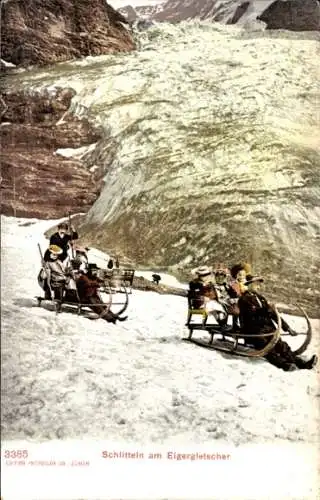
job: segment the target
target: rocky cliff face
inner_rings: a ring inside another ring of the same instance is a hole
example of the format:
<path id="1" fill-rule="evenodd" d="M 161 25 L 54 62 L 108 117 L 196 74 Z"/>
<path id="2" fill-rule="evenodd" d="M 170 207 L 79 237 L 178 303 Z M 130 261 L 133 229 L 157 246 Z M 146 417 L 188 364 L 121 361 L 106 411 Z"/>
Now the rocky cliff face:
<path id="1" fill-rule="evenodd" d="M 130 33 L 125 27 L 126 19 L 103 0 L 48 0 L 44 2 L 40 0 L 10 0 L 2 4 L 1 29 L 1 58 L 16 65 L 26 66 L 35 64 L 40 65 L 49 64 L 81 57 L 98 55 L 122 51 L 129 51 L 135 49 L 135 44 Z"/>
<path id="2" fill-rule="evenodd" d="M 78 148 L 95 143 L 101 138 L 100 132 L 91 125 L 88 120 L 77 118 L 68 111 L 74 91 L 67 88 L 58 88 L 53 92 L 43 91 L 36 93 L 12 90 L 10 71 L 12 66 L 46 65 L 86 56 L 133 50 L 136 46 L 125 25 L 126 19 L 103 0 L 25 0 L 10 0 L 1 4 L 1 69 L 6 75 L 3 82 L 3 91 L 0 98 L 2 152 L 1 156 L 2 178 L 2 212 L 8 215 L 48 218 L 63 217 L 67 211 L 84 212 L 88 210 L 100 192 L 103 174 L 96 154 L 94 159 L 65 157 L 55 152 L 58 148 Z"/>
<path id="3" fill-rule="evenodd" d="M 90 166 L 77 159 L 64 157 L 54 152 L 59 148 L 77 148 L 95 143 L 101 136 L 99 132 L 93 128 L 87 120 L 81 120 L 68 113 L 71 100 L 75 93 L 72 89 L 56 89 L 54 93 L 43 92 L 36 94 L 29 94 L 22 92 L 3 92 L 2 97 L 2 124 L 0 130 L 2 147 L 0 159 L 2 174 L 2 195 L 1 212 L 7 215 L 47 218 L 56 218 L 65 216 L 66 212 L 84 212 L 88 210 L 99 194 L 102 184 L 102 175 L 98 169 L 91 171 Z"/>
<path id="4" fill-rule="evenodd" d="M 168 0 L 165 4 L 159 5 L 157 9 L 150 11 L 148 17 L 156 21 L 163 21 L 178 22 L 191 19 L 198 18 L 202 20 L 208 19 L 227 24 L 242 24 L 251 23 L 257 21 L 263 21 L 268 29 L 283 29 L 295 31 L 311 31 L 320 29 L 320 5 L 318 0 L 213 0 Z M 145 7 L 139 7 L 135 9 L 135 16 L 132 8 L 126 7 L 120 11 L 131 20 L 135 20 L 140 16 L 146 17 L 145 15 L 147 11 Z"/>
<path id="5" fill-rule="evenodd" d="M 320 4 L 318 0 L 307 1 L 305 0 L 296 0 L 287 2 L 279 1 L 280 0 L 270 3 L 269 7 L 262 12 L 257 18 L 267 24 L 268 29 L 285 29 L 295 31 L 305 31 L 320 30 Z"/>

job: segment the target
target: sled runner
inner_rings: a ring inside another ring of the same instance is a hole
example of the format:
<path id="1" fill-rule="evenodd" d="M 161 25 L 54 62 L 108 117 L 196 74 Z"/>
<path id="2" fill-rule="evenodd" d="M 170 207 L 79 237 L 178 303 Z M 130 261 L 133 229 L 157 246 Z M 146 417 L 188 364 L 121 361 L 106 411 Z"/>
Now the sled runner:
<path id="1" fill-rule="evenodd" d="M 310 343 L 312 339 L 312 328 L 309 317 L 303 308 L 297 305 L 296 307 L 301 311 L 306 321 L 307 325 L 307 331 L 305 332 L 297 332 L 293 330 L 289 333 L 285 332 L 281 332 L 281 337 L 290 336 L 294 337 L 298 337 L 300 340 L 302 337 L 302 344 L 294 350 L 293 351 L 294 354 L 299 355 L 305 352 Z"/>
<path id="2" fill-rule="evenodd" d="M 223 321 L 219 323 L 213 315 L 209 315 L 204 308 L 197 309 L 193 308 L 189 308 L 187 321 L 186 325 L 189 331 L 188 337 L 182 340 L 210 349 L 221 351 L 236 355 L 250 357 L 262 357 L 268 354 L 282 336 L 302 337 L 302 344 L 292 351 L 294 354 L 299 355 L 305 351 L 310 343 L 312 336 L 312 330 L 310 321 L 305 311 L 299 306 L 307 323 L 307 332 L 296 332 L 291 329 L 291 333 L 286 333 L 281 330 L 281 320 L 278 312 L 276 309 L 277 321 L 277 328 L 271 333 L 255 335 L 250 334 L 246 335 L 234 329 L 229 321 L 230 317 L 226 314 Z M 250 345 L 250 340 L 254 337 L 265 338 L 269 340 L 263 348 L 257 349 Z M 207 337 L 195 338 L 193 336 L 194 331 L 204 331 L 210 335 L 210 338 Z"/>
<path id="3" fill-rule="evenodd" d="M 61 300 L 57 299 L 47 299 L 44 297 L 38 296 L 34 297 L 37 299 L 38 306 L 41 306 L 43 302 L 52 303 L 57 313 L 62 311 L 62 306 L 68 306 L 68 308 L 77 312 L 77 314 L 92 312 L 89 308 L 95 304 L 89 303 L 81 302 L 78 293 L 71 294 L 66 290 L 64 290 Z M 102 318 L 111 308 L 112 302 L 112 293 L 110 292 L 108 297 L 109 301 L 104 302 L 99 294 L 101 301 L 97 305 L 104 307 L 104 311 L 99 314 L 95 313 L 94 317 L 91 313 L 90 319 L 97 319 Z M 120 311 L 120 313 L 124 311 L 124 309 Z"/>

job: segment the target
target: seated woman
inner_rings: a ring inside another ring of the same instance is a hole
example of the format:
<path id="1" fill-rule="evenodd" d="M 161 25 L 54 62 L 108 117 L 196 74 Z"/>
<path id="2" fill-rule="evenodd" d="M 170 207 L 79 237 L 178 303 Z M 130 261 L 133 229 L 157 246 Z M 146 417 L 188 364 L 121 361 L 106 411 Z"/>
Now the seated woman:
<path id="1" fill-rule="evenodd" d="M 208 315 L 212 315 L 219 325 L 223 326 L 226 324 L 228 315 L 225 305 L 221 302 L 221 294 L 223 285 L 221 285 L 221 291 L 215 280 L 215 278 L 211 267 L 203 266 L 192 271 L 197 277 L 189 283 L 188 299 L 189 309 L 200 309 Z M 223 275 L 226 279 L 226 274 Z M 190 320 L 190 313 L 189 318 Z"/>
<path id="2" fill-rule="evenodd" d="M 246 287 L 245 283 L 246 281 L 246 277 L 250 272 L 250 266 L 251 265 L 247 264 L 240 263 L 233 266 L 230 271 L 232 279 L 230 285 L 238 297 L 239 297 L 246 291 Z"/>
<path id="3" fill-rule="evenodd" d="M 190 309 L 200 309 L 205 307 L 205 302 L 208 302 L 208 300 L 213 291 L 212 284 L 213 286 L 213 280 L 212 269 L 207 266 L 202 266 L 193 270 L 192 273 L 196 276 L 193 280 L 189 282 L 188 299 L 188 305 Z"/>
<path id="4" fill-rule="evenodd" d="M 244 294 L 247 289 L 246 284 L 246 278 L 247 274 L 251 271 L 251 265 L 244 263 L 240 263 L 233 266 L 230 271 L 232 279 L 230 285 L 230 289 L 234 295 L 233 296 L 238 299 Z M 233 312 L 233 328 L 236 332 L 240 329 L 239 316 L 239 308 L 235 302 Z"/>
<path id="5" fill-rule="evenodd" d="M 75 282 L 73 278 L 72 271 L 68 264 L 64 264 L 60 259 L 59 261 L 59 256 L 63 253 L 62 249 L 56 245 L 50 245 L 48 249 L 48 259 L 46 265 L 49 271 L 49 278 L 50 286 L 53 291 L 55 299 L 61 302 L 64 297 L 64 293 L 67 289 L 71 293 L 76 291 L 76 286 Z"/>
<path id="6" fill-rule="evenodd" d="M 223 266 L 218 266 L 214 271 L 215 284 L 214 287 L 217 295 L 217 299 L 219 303 L 223 304 L 227 307 L 229 306 L 231 298 L 236 298 L 237 294 L 228 281 L 229 274 L 229 270 Z"/>
<path id="7" fill-rule="evenodd" d="M 238 312 L 236 308 L 237 296 L 236 292 L 233 289 L 228 282 L 229 270 L 225 266 L 219 265 L 214 271 L 214 275 L 215 281 L 214 288 L 216 299 L 212 302 L 212 306 L 214 310 L 213 313 L 218 323 L 222 325 L 226 325 L 228 316 L 228 314 L 237 314 Z"/>

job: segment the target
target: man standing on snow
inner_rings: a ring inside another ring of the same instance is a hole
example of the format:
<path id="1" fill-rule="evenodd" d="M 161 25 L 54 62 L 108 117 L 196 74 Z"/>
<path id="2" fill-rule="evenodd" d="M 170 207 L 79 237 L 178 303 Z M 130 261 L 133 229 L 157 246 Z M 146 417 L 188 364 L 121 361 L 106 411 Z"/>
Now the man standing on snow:
<path id="1" fill-rule="evenodd" d="M 256 337 L 255 335 L 271 333 L 276 330 L 274 321 L 278 320 L 274 309 L 258 291 L 260 287 L 260 283 L 264 281 L 261 277 L 248 275 L 244 285 L 248 288 L 239 299 L 238 304 L 240 312 L 240 324 L 242 333 L 246 335 L 246 340 L 256 348 L 261 349 L 270 341 L 270 337 Z M 311 369 L 317 364 L 317 356 L 313 355 L 307 362 L 294 354 L 287 343 L 279 339 L 277 343 L 265 357 L 273 365 L 286 371 L 292 371 L 298 369 Z M 291 332 L 289 325 L 282 319 L 281 322 L 281 328 L 285 331 Z"/>
<path id="2" fill-rule="evenodd" d="M 78 239 L 78 234 L 71 225 L 70 229 L 72 234 L 68 234 L 68 226 L 65 222 L 58 225 L 58 231 L 50 237 L 50 245 L 55 245 L 62 249 L 62 253 L 58 257 L 59 260 L 63 262 L 68 256 L 68 249 L 72 240 Z M 45 253 L 44 258 L 45 261 L 48 261 L 50 257 L 50 253 L 48 249 Z"/>

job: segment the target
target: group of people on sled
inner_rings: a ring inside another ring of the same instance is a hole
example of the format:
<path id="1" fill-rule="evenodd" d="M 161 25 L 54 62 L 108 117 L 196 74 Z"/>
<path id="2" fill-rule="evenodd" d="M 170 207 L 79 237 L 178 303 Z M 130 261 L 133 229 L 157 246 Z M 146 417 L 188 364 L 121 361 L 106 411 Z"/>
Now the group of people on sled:
<path id="1" fill-rule="evenodd" d="M 198 267 L 192 271 L 194 277 L 189 284 L 188 297 L 189 311 L 200 310 L 205 310 L 207 315 L 212 314 L 222 329 L 227 325 L 228 315 L 232 315 L 232 331 L 243 334 L 243 338 L 257 349 L 263 349 L 271 338 L 264 335 L 275 331 L 277 318 L 275 309 L 260 292 L 260 286 L 264 279 L 251 273 L 251 266 L 246 263 L 239 263 L 234 265 L 230 269 L 223 265 L 218 265 L 213 269 L 207 266 Z M 292 371 L 298 369 L 311 369 L 316 365 L 318 356 L 314 355 L 307 361 L 294 354 L 287 343 L 280 339 L 265 357 L 270 363 L 286 371 Z M 293 331 L 283 318 L 280 318 L 282 330 L 294 335 Z"/>
<path id="2" fill-rule="evenodd" d="M 99 279 L 97 275 L 98 267 L 94 264 L 88 264 L 87 249 L 79 248 L 74 249 L 74 258 L 70 258 L 69 251 L 73 241 L 78 239 L 78 234 L 71 225 L 69 232 L 68 224 L 62 223 L 58 225 L 58 231 L 51 236 L 48 248 L 43 257 L 43 266 L 40 272 L 38 279 L 40 285 L 44 291 L 46 300 L 51 300 L 53 297 L 57 302 L 59 311 L 63 301 L 83 304 L 87 304 L 92 310 L 108 322 L 124 321 L 128 318 L 115 314 L 106 307 L 99 295 L 98 290 L 101 286 L 103 280 Z M 113 262 L 111 258 L 108 263 L 108 268 L 113 269 Z"/>

